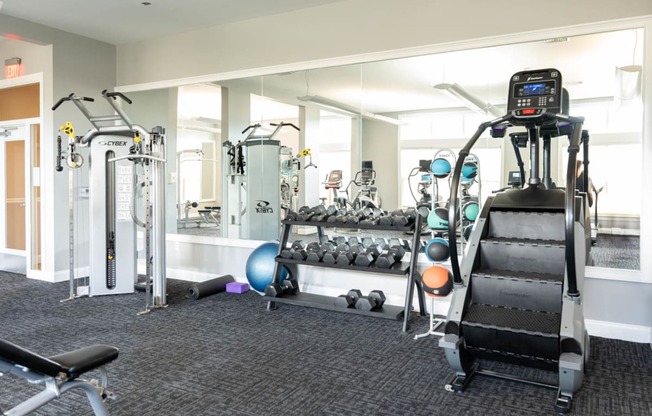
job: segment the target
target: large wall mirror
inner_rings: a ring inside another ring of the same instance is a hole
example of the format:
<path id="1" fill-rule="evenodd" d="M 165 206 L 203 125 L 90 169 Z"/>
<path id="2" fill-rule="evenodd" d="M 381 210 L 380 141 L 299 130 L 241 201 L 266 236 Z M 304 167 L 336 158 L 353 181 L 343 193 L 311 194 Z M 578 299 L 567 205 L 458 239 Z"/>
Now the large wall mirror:
<path id="1" fill-rule="evenodd" d="M 504 111 L 509 77 L 518 70 L 553 67 L 561 71 L 570 99 L 570 114 L 586 117 L 584 128 L 590 132 L 590 177 L 599 194 L 593 198 L 592 217 L 599 225 L 599 236 L 592 252 L 596 267 L 640 270 L 640 260 L 643 104 L 641 94 L 644 41 L 643 28 L 617 31 L 406 58 L 253 77 L 198 85 L 190 85 L 154 92 L 128 92 L 134 106 L 150 114 L 153 109 L 166 116 L 153 123 L 165 125 L 173 132 L 168 143 L 170 179 L 168 196 L 171 219 L 167 222 L 169 233 L 245 238 L 238 220 L 225 215 L 227 204 L 233 204 L 233 194 L 225 193 L 230 160 L 223 143 L 243 141 L 252 130 L 243 133 L 248 127 L 258 125 L 258 135 L 272 135 L 280 123 L 292 124 L 301 130 L 290 127 L 278 130 L 274 136 L 286 150 L 275 160 L 257 157 L 246 161 L 245 168 L 272 173 L 283 206 L 295 207 L 332 201 L 334 191 L 324 185 L 331 171 L 342 171 L 340 195 L 365 161 L 371 161 L 377 174 L 376 185 L 384 210 L 416 206 L 420 179 L 411 174 L 423 159 L 431 159 L 442 148 L 457 153 L 479 125 Z M 479 160 L 482 198 L 508 185 L 509 173 L 518 169 L 510 142 L 485 136 L 477 143 L 474 153 Z M 566 163 L 566 140 L 560 137 L 552 144 L 553 180 L 562 185 Z M 224 232 L 226 225 L 235 226 L 236 231 Z M 350 199 L 357 191 L 354 186 L 348 189 Z M 291 170 L 296 177 L 286 176 Z"/>

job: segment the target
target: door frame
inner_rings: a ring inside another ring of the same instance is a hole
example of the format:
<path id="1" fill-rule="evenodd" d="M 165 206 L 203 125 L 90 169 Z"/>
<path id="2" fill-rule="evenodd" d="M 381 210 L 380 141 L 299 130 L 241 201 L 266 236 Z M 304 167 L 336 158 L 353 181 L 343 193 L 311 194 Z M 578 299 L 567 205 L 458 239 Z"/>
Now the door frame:
<path id="1" fill-rule="evenodd" d="M 44 168 L 44 134 L 43 113 L 44 109 L 43 96 L 43 73 L 36 73 L 22 76 L 14 79 L 0 80 L 0 90 L 8 88 L 37 83 L 39 84 L 39 117 L 11 120 L 0 121 L 0 126 L 21 126 L 25 132 L 24 138 L 25 142 L 25 225 L 26 238 L 24 251 L 6 248 L 5 231 L 5 214 L 0 214 L 2 224 L 0 224 L 0 253 L 16 255 L 25 257 L 25 266 L 27 278 L 43 279 L 45 253 L 44 248 L 45 232 L 45 212 L 43 208 L 45 200 L 43 166 Z M 39 217 L 40 225 L 40 244 L 39 251 L 41 258 L 41 270 L 32 270 L 32 217 L 31 213 L 34 206 L 31 189 L 36 182 L 41 185 L 41 208 Z M 32 132 L 31 126 L 35 124 L 40 124 L 40 167 L 33 171 L 31 166 L 32 154 L 36 150 L 32 148 Z M 0 198 L 4 204 L 5 198 L 5 178 L 4 139 L 0 151 L 0 177 L 2 178 L 0 188 Z"/>

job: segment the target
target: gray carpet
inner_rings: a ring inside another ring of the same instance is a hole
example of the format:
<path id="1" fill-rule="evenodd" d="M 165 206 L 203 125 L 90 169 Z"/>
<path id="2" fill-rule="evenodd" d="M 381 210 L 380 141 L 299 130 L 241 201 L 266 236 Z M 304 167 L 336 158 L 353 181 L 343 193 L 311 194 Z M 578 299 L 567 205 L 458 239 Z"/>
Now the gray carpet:
<path id="1" fill-rule="evenodd" d="M 591 254 L 596 267 L 605 267 L 634 270 L 640 270 L 640 236 L 628 236 L 605 234 L 599 234 L 597 238 L 597 242 L 591 249 Z"/>
<path id="2" fill-rule="evenodd" d="M 67 283 L 52 284 L 28 280 L 22 275 L 0 272 L 0 337 L 45 355 L 53 354 L 96 343 L 112 344 L 120 348 L 120 357 L 108 366 L 110 387 L 118 398 L 108 404 L 111 415 L 386 415 L 528 415 L 553 414 L 554 390 L 482 377 L 476 378 L 464 393 L 449 393 L 443 388 L 453 375 L 433 337 L 415 341 L 412 334 L 403 334 L 399 322 L 284 305 L 279 310 L 268 312 L 259 296 L 250 292 L 244 295 L 220 294 L 194 301 L 184 298 L 188 283 L 169 280 L 169 307 L 144 316 L 135 315 L 143 306 L 143 294 L 84 298 L 65 303 L 58 302 L 67 296 Z M 593 337 L 591 341 L 591 357 L 584 386 L 573 402 L 573 415 L 652 415 L 652 351 L 649 344 L 638 344 Z M 0 407 L 6 409 L 40 389 L 9 375 L 0 378 Z M 92 413 L 84 396 L 68 394 L 42 408 L 38 415 L 86 415 Z M 427 320 L 421 317 L 414 326 L 416 333 L 426 330 Z M 538 373 L 526 368 L 523 373 Z"/>

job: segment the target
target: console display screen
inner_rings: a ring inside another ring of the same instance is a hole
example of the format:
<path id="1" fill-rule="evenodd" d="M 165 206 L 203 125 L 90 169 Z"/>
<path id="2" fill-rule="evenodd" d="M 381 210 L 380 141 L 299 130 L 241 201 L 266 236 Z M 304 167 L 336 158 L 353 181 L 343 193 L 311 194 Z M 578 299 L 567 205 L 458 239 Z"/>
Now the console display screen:
<path id="1" fill-rule="evenodd" d="M 532 84 L 527 84 L 523 85 L 523 96 L 544 95 L 546 91 L 545 84 L 546 83 L 536 83 Z"/>

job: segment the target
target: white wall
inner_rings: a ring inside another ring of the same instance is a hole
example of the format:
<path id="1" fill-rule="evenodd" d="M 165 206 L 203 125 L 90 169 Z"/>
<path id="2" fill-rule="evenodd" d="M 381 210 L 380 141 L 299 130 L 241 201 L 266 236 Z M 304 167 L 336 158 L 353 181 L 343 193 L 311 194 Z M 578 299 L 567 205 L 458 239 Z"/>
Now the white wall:
<path id="1" fill-rule="evenodd" d="M 67 175 L 54 175 L 56 137 L 56 129 L 66 121 L 72 121 L 77 134 L 82 134 L 91 127 L 74 105 L 68 103 L 61 106 L 55 114 L 50 109 L 57 100 L 72 93 L 98 98 L 103 89 L 112 90 L 116 83 L 116 53 L 115 46 L 4 15 L 0 15 L 0 27 L 3 33 L 10 33 L 23 40 L 51 48 L 51 57 L 33 62 L 25 58 L 24 65 L 31 72 L 43 72 L 42 133 L 41 132 L 43 183 L 43 206 L 48 208 L 43 226 L 43 243 L 44 249 L 42 261 L 43 278 L 47 280 L 66 279 L 69 261 L 68 250 L 68 230 L 67 211 Z M 89 106 L 94 113 L 107 114 L 110 108 L 107 103 L 98 102 Z M 28 57 L 33 45 L 11 51 L 20 57 L 23 52 Z"/>
<path id="2" fill-rule="evenodd" d="M 399 127 L 395 125 L 383 122 L 371 120 L 363 120 L 362 135 L 362 160 L 372 160 L 374 169 L 377 174 L 375 185 L 378 189 L 379 194 L 382 200 L 382 207 L 386 210 L 394 210 L 399 208 L 399 178 L 398 131 Z M 360 170 L 359 165 L 356 170 Z"/>
<path id="3" fill-rule="evenodd" d="M 265 17 L 129 44 L 118 46 L 118 85 L 122 86 L 259 68 L 295 63 L 313 61 L 308 67 L 323 66 L 318 60 L 440 44 L 446 44 L 473 39 L 652 14 L 652 3 L 648 0 L 628 0 L 616 2 L 609 0 L 551 0 L 534 11 L 526 10 L 523 3 L 513 0 L 475 1 L 429 0 L 349 0 Z"/>

